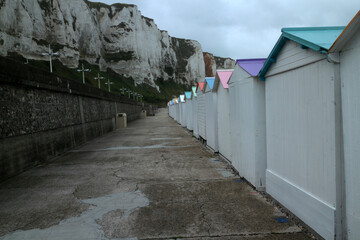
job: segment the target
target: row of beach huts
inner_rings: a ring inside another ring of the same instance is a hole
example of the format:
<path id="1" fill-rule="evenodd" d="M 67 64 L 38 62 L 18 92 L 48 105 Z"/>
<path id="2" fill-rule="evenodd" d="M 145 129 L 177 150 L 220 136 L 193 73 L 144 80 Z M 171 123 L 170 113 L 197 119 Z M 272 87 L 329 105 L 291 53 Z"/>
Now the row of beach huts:
<path id="1" fill-rule="evenodd" d="M 203 140 L 212 151 L 217 152 L 230 161 L 239 174 L 260 191 L 264 191 L 289 210 L 325 239 L 360 239 L 360 11 L 346 27 L 283 28 L 281 35 L 268 57 L 263 59 L 238 59 L 233 70 L 217 70 L 216 76 L 199 81 L 191 90 L 168 102 L 169 115 L 184 127 L 192 131 L 194 136 Z"/>

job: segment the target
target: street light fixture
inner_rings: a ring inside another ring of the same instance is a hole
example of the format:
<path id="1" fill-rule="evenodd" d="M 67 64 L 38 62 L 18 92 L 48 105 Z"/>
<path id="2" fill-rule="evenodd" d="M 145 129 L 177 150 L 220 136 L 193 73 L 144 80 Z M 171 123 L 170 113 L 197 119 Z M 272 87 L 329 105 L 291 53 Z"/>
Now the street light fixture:
<path id="1" fill-rule="evenodd" d="M 108 77 L 108 82 L 104 84 L 108 85 L 108 90 L 110 93 L 110 85 L 114 84 L 114 82 L 110 82 L 110 81 Z"/>
<path id="2" fill-rule="evenodd" d="M 50 71 L 52 74 L 52 56 L 59 56 L 59 53 L 57 52 L 53 53 L 51 48 L 49 43 L 49 49 L 48 53 L 41 53 L 42 56 L 49 56 L 50 62 Z"/>
<path id="3" fill-rule="evenodd" d="M 83 84 L 85 84 L 85 81 L 84 72 L 91 72 L 91 70 L 89 69 L 84 69 L 84 65 L 82 63 L 82 68 L 81 69 L 77 69 L 77 72 L 82 72 Z"/>
<path id="4" fill-rule="evenodd" d="M 100 80 L 104 79 L 104 77 L 100 77 L 99 72 L 97 77 L 94 77 L 94 79 L 98 81 L 98 88 L 100 88 Z"/>

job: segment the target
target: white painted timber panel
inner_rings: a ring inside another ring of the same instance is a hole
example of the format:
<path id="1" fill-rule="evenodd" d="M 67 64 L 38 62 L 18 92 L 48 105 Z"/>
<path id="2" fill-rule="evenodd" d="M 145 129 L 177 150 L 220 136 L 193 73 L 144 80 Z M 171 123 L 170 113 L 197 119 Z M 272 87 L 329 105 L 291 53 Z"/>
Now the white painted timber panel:
<path id="1" fill-rule="evenodd" d="M 218 152 L 218 134 L 217 113 L 217 96 L 215 92 L 210 92 L 205 93 L 205 97 L 206 103 L 205 102 L 206 112 L 206 136 L 207 144 L 214 152 Z"/>
<path id="2" fill-rule="evenodd" d="M 175 117 L 176 115 L 175 119 L 179 124 L 180 110 L 180 104 L 178 103 L 176 104 L 175 105 L 176 110 Z"/>
<path id="3" fill-rule="evenodd" d="M 277 199 L 281 199 L 281 204 L 294 213 L 298 217 L 308 225 L 313 228 L 316 232 L 326 239 L 334 239 L 334 231 L 335 211 L 334 207 L 322 201 L 304 190 L 278 175 L 270 170 L 267 170 L 266 173 L 267 182 L 267 186 L 266 190 L 273 198 Z"/>
<path id="4" fill-rule="evenodd" d="M 343 123 L 344 147 L 345 182 L 346 204 L 346 213 L 347 233 L 348 239 L 359 239 L 360 235 L 360 173 L 360 102 L 360 32 L 358 31 L 347 44 L 344 49 L 340 54 L 340 66 L 342 89 Z"/>
<path id="5" fill-rule="evenodd" d="M 218 121 L 218 139 L 219 153 L 229 160 L 231 160 L 231 153 L 230 120 L 230 115 L 229 108 L 230 110 L 229 99 L 229 90 L 225 89 L 221 86 L 219 86 L 217 92 L 217 105 L 218 115 L 217 113 Z"/>
<path id="6" fill-rule="evenodd" d="M 234 84 L 230 84 L 229 87 L 230 110 L 229 114 L 230 120 L 230 129 L 231 133 L 230 137 L 231 143 L 231 157 L 230 161 L 231 161 L 233 166 L 237 169 L 239 168 L 236 159 L 238 159 L 240 154 L 239 151 L 239 140 L 238 142 L 239 135 L 239 131 L 237 119 L 238 111 L 237 105 L 238 101 L 238 95 L 236 89 L 236 85 Z M 233 73 L 232 78 L 235 72 L 235 69 Z"/>
<path id="7" fill-rule="evenodd" d="M 335 127 L 335 82 L 334 65 L 324 60 L 301 67 L 272 76 L 266 78 L 266 133 L 267 155 L 267 167 L 269 171 L 278 176 L 280 180 L 286 180 L 288 184 L 303 190 L 309 197 L 319 201 L 331 207 L 336 207 L 336 187 L 337 139 Z M 334 222 L 309 222 L 309 218 L 316 219 L 320 218 L 315 211 L 308 211 L 309 204 L 305 197 L 296 202 L 295 195 L 293 201 L 287 201 L 288 193 L 280 191 L 275 197 L 280 203 L 289 202 L 288 209 L 294 212 L 301 210 L 313 214 L 304 219 L 302 215 L 297 216 L 325 237 L 334 236 Z M 271 190 L 277 187 L 267 178 L 267 190 L 270 194 Z"/>
<path id="8" fill-rule="evenodd" d="M 178 120 L 177 119 L 178 124 L 182 125 L 181 124 L 182 118 L 182 104 L 183 103 L 179 102 L 178 107 L 179 111 Z"/>
<path id="9" fill-rule="evenodd" d="M 181 123 L 182 127 L 186 127 L 187 125 L 187 114 L 188 116 L 187 108 L 187 104 L 186 102 L 182 102 L 181 105 L 182 110 L 182 114 Z"/>
<path id="10" fill-rule="evenodd" d="M 276 74 L 303 66 L 320 60 L 325 59 L 325 55 L 316 53 L 311 49 L 301 49 L 299 44 L 292 41 L 288 41 L 280 51 L 275 64 L 272 64 L 267 73 L 266 76 L 270 76 Z"/>
<path id="11" fill-rule="evenodd" d="M 198 113 L 198 130 L 199 136 L 206 140 L 206 118 L 205 99 L 205 94 L 201 93 L 203 92 L 199 92 L 197 93 Z"/>
<path id="12" fill-rule="evenodd" d="M 193 135 L 197 138 L 199 137 L 198 128 L 198 114 L 197 97 L 196 97 L 192 99 L 193 107 Z"/>
<path id="13" fill-rule="evenodd" d="M 230 134 L 231 144 L 231 161 L 235 169 L 240 169 L 239 163 L 240 155 L 240 148 L 242 147 L 239 140 L 240 136 L 239 113 L 239 102 L 241 97 L 238 92 L 239 90 L 238 81 L 249 76 L 249 74 L 244 71 L 236 64 L 235 68 L 231 77 L 229 81 L 229 103 L 230 107 L 229 110 L 230 124 L 230 128 L 231 136 Z"/>
<path id="14" fill-rule="evenodd" d="M 248 76 L 233 83 L 236 89 L 236 93 L 240 99 L 237 103 L 238 113 L 236 117 L 238 137 L 236 140 L 239 148 L 236 160 L 234 158 L 234 165 L 236 165 L 241 176 L 245 177 L 249 182 L 259 190 L 264 190 L 266 180 L 265 179 L 266 162 L 265 117 L 265 84 L 257 79 L 248 75 Z M 243 71 L 242 69 L 238 68 L 234 71 Z"/>
<path id="15" fill-rule="evenodd" d="M 191 131 L 193 130 L 193 112 L 192 107 L 193 109 L 193 104 L 191 99 L 188 99 L 186 103 L 187 105 L 186 110 L 187 108 L 187 129 Z"/>
<path id="16" fill-rule="evenodd" d="M 172 118 L 174 118 L 173 113 L 173 108 L 174 110 L 173 105 L 170 105 L 169 108 L 169 116 Z"/>

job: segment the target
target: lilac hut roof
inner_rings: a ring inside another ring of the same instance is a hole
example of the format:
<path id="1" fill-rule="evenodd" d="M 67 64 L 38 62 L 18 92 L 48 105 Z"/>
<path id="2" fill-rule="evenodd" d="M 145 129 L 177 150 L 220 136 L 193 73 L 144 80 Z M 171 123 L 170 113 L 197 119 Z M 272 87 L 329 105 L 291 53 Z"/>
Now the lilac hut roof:
<path id="1" fill-rule="evenodd" d="M 256 59 L 238 59 L 236 62 L 237 64 L 253 77 L 257 76 L 259 72 L 263 66 L 266 60 L 266 58 L 260 58 Z"/>

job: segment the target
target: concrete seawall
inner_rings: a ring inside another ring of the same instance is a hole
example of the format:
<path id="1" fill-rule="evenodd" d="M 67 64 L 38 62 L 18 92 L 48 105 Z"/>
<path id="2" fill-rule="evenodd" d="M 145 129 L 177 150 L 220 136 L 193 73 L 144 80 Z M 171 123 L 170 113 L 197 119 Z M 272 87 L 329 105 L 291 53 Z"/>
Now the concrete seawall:
<path id="1" fill-rule="evenodd" d="M 155 106 L 139 103 L 117 95 L 72 80 L 64 79 L 52 74 L 0 57 L 0 182 L 20 173 L 27 169 L 49 160 L 85 142 L 102 135 L 115 129 L 115 119 L 116 113 L 126 113 L 129 122 L 139 118 L 141 110 L 156 109 Z"/>

